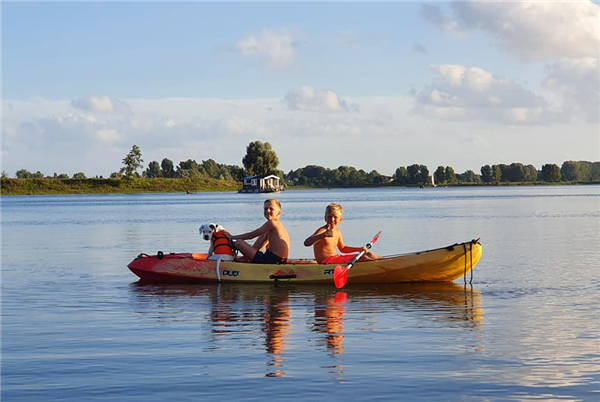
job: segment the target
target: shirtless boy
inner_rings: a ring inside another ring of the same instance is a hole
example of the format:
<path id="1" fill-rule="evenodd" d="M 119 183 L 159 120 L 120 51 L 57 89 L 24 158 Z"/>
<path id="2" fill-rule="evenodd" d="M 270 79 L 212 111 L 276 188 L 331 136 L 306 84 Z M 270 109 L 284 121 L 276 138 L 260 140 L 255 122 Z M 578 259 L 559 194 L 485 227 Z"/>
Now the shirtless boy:
<path id="1" fill-rule="evenodd" d="M 275 199 L 269 199 L 264 202 L 264 216 L 268 221 L 256 230 L 250 232 L 238 235 L 233 235 L 226 233 L 230 239 L 235 240 L 234 245 L 249 261 L 262 264 L 285 264 L 289 255 L 290 245 L 290 239 L 287 230 L 279 219 L 281 212 L 281 205 L 279 201 Z M 243 240 L 257 238 L 253 246 Z M 266 253 L 259 251 L 264 247 L 267 247 Z"/>
<path id="2" fill-rule="evenodd" d="M 366 247 L 354 247 L 346 246 L 343 240 L 341 232 L 337 226 L 343 221 L 343 210 L 342 206 L 336 203 L 331 203 L 326 207 L 325 216 L 326 225 L 317 229 L 314 234 L 310 236 L 303 243 L 307 247 L 313 246 L 314 255 L 316 260 L 319 264 L 337 264 L 350 263 L 353 258 L 360 252 L 364 250 L 367 251 L 359 260 L 360 261 L 366 261 L 382 258 L 374 253 L 368 252 Z M 341 255 L 337 252 L 338 248 L 341 253 L 353 253 Z"/>

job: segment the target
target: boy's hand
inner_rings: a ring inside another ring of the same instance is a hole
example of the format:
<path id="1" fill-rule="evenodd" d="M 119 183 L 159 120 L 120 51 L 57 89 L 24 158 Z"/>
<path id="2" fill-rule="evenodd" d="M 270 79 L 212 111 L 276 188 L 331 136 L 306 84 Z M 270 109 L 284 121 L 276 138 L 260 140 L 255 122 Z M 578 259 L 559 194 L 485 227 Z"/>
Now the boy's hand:
<path id="1" fill-rule="evenodd" d="M 325 229 L 326 229 L 324 233 L 323 232 L 324 237 L 333 237 L 333 232 L 332 230 L 333 226 L 329 224 L 327 224 Z"/>

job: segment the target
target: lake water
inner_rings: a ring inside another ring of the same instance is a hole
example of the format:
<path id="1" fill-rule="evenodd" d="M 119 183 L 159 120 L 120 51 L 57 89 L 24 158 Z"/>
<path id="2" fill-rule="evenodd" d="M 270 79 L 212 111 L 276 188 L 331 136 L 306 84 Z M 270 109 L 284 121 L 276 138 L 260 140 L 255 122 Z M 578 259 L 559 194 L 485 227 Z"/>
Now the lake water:
<path id="1" fill-rule="evenodd" d="M 334 201 L 343 204 L 345 218 L 340 227 L 347 245 L 362 246 L 379 230 L 384 231 L 373 251 L 385 255 L 425 250 L 482 237 L 483 257 L 474 270 L 472 288 L 460 278 L 456 283 L 349 286 L 338 292 L 334 286 L 278 285 L 140 285 L 126 266 L 138 253 L 207 251 L 197 231 L 202 223 L 217 222 L 235 234 L 261 226 L 264 195 L 240 195 L 231 193 L 35 196 L 1 197 L 2 241 L 1 401 L 178 401 L 439 400 L 600 400 L 600 186 L 456 188 L 289 191 L 277 195 L 283 206 L 282 219 L 292 238 L 292 257 L 311 257 L 311 250 L 301 244 L 323 221 L 325 205 Z"/>

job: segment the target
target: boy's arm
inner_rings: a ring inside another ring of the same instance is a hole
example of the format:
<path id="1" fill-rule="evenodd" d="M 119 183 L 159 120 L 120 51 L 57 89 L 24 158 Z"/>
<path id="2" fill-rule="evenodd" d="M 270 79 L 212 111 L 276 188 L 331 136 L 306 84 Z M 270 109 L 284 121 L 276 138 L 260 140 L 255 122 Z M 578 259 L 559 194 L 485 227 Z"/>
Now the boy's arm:
<path id="1" fill-rule="evenodd" d="M 332 237 L 333 235 L 331 229 L 327 229 L 327 227 L 322 227 L 316 230 L 314 234 L 305 239 L 304 244 L 307 248 L 313 245 L 317 242 L 327 237 Z"/>
<path id="2" fill-rule="evenodd" d="M 252 239 L 258 236 L 268 233 L 273 227 L 272 223 L 271 221 L 267 221 L 267 222 L 257 229 L 253 231 L 246 233 L 238 235 L 233 235 L 229 234 L 229 238 L 233 240 L 245 240 Z"/>
<path id="3" fill-rule="evenodd" d="M 269 243 L 268 238 L 268 233 L 267 233 L 258 237 L 252 247 L 257 250 L 261 250 L 264 247 L 268 246 Z"/>
<path id="4" fill-rule="evenodd" d="M 340 233 L 340 237 L 338 243 L 338 248 L 340 252 L 345 253 L 351 253 L 360 252 L 364 250 L 366 251 L 366 247 L 359 247 L 361 248 L 346 246 Z"/>

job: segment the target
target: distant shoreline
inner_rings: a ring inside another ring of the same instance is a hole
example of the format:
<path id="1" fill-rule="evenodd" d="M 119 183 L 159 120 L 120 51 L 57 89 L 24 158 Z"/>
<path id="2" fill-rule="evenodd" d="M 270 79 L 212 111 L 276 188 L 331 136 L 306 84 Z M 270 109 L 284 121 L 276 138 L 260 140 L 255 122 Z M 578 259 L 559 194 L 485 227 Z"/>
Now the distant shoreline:
<path id="1" fill-rule="evenodd" d="M 131 180 L 115 179 L 63 179 L 45 178 L 27 179 L 1 178 L 1 196 L 21 195 L 56 195 L 79 194 L 127 194 L 150 193 L 183 193 L 236 192 L 241 187 L 240 183 L 214 179 L 156 179 L 140 178 Z M 502 182 L 494 184 L 482 183 L 457 183 L 437 186 L 436 188 L 469 187 L 541 186 L 584 185 L 600 184 L 600 182 Z M 285 188 L 289 191 L 298 190 L 322 190 L 352 188 L 350 187 L 322 187 L 294 186 Z M 390 184 L 358 187 L 355 188 L 419 188 L 419 186 L 398 186 Z M 434 188 L 429 185 L 422 188 Z"/>

